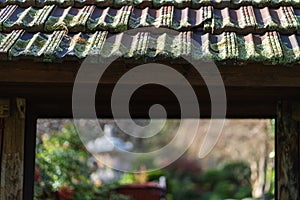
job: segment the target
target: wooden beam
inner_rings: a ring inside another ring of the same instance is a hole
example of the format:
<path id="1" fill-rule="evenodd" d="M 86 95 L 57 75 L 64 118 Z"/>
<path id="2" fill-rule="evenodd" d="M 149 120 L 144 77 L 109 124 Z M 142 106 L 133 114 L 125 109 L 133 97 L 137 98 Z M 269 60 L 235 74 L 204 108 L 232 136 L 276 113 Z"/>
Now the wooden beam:
<path id="1" fill-rule="evenodd" d="M 247 117 L 250 118 L 276 118 L 276 106 L 277 102 L 283 99 L 288 100 L 295 100 L 300 101 L 300 88 L 292 87 L 245 87 L 226 87 L 226 95 L 228 103 L 228 117 L 241 118 Z M 37 112 L 43 116 L 56 117 L 71 115 L 66 113 L 72 113 L 71 104 L 72 106 L 72 85 L 46 85 L 42 84 L 28 85 L 0 85 L 0 93 L 10 97 L 23 97 L 34 106 L 38 106 Z M 177 106 L 176 97 L 169 95 L 165 88 L 153 87 L 144 87 L 136 91 L 131 100 L 132 104 L 132 111 L 136 113 L 135 116 L 141 116 L 140 108 L 146 105 L 160 103 L 162 102 L 164 105 Z M 100 112 L 109 117 L 107 110 L 110 107 L 110 99 L 112 90 L 114 85 L 101 84 L 98 88 L 102 89 L 97 92 L 96 99 L 98 107 L 103 107 Z M 201 112 L 203 114 L 207 116 L 209 115 L 204 111 L 210 106 L 210 97 L 205 87 L 194 87 L 195 93 L 197 94 L 200 104 L 205 107 Z M 180 118 L 180 113 L 176 115 Z M 175 113 L 171 114 L 175 117 Z M 148 111 L 146 116 L 148 116 Z"/>
<path id="2" fill-rule="evenodd" d="M 300 66 L 287 67 L 285 66 L 267 66 L 260 64 L 251 64 L 244 66 L 218 66 L 225 84 L 228 102 L 237 102 L 232 109 L 228 108 L 229 117 L 275 117 L 276 113 L 274 107 L 279 100 L 295 100 L 300 101 Z M 67 61 L 63 63 L 45 63 L 21 60 L 12 62 L 10 61 L 1 62 L 0 67 L 0 94 L 9 97 L 22 97 L 43 106 L 44 110 L 38 110 L 41 114 L 55 117 L 57 113 L 46 108 L 47 105 L 52 106 L 61 114 L 67 105 L 69 114 L 72 100 L 72 94 L 73 84 L 81 62 Z M 97 103 L 101 106 L 106 107 L 110 106 L 110 102 L 102 99 L 108 97 L 114 85 L 119 78 L 130 69 L 142 63 L 138 61 L 134 62 L 116 60 L 105 73 L 101 80 L 101 88 L 102 92 Z M 182 73 L 190 82 L 193 86 L 198 97 L 201 102 L 210 102 L 206 87 L 200 75 L 188 63 L 172 61 L 160 62 L 171 66 Z M 172 107 L 174 103 L 171 98 L 165 95 L 164 91 L 154 87 L 153 87 L 140 92 L 136 99 L 142 105 L 146 102 L 154 102 L 158 99 L 164 102 Z M 139 107 L 137 104 L 136 109 L 133 109 L 135 113 Z M 109 116 L 109 113 L 104 114 Z"/>
<path id="3" fill-rule="evenodd" d="M 0 199 L 8 199 L 21 200 L 23 197 L 23 187 L 24 153 L 24 142 L 25 120 L 25 100 L 17 98 L 18 99 L 12 99 L 8 102 L 10 102 L 9 109 L 9 117 L 2 118 L 3 122 L 3 146 L 2 153 L 1 176 L 0 195 Z"/>
<path id="4" fill-rule="evenodd" d="M 50 63 L 35 62 L 27 60 L 22 60 L 18 61 L 3 61 L 0 65 L 0 83 L 30 84 L 71 84 L 74 82 L 77 72 L 81 65 L 81 62 L 76 62 Z M 261 64 L 250 64 L 243 66 L 219 66 L 218 68 L 226 86 L 235 87 L 233 86 L 244 87 L 300 87 L 300 66 L 294 66 L 290 67 L 282 66 L 268 66 Z M 133 63 L 125 60 L 117 60 L 110 65 L 104 74 L 101 80 L 104 83 L 109 84 L 116 83 L 117 80 L 129 70 L 137 66 L 146 63 L 142 61 Z M 190 81 L 192 85 L 199 86 L 206 86 L 200 74 L 195 70 L 193 66 L 188 63 L 164 60 L 160 63 L 170 66 L 177 70 L 181 73 Z M 98 67 L 101 67 L 100 63 Z"/>
<path id="5" fill-rule="evenodd" d="M 298 115 L 298 113 L 293 113 L 293 109 L 296 105 L 291 102 L 285 101 L 279 103 L 277 107 L 276 146 L 276 151 L 277 161 L 276 165 L 277 189 L 277 196 L 276 194 L 278 200 L 299 200 L 299 139 L 298 118 L 292 117 Z"/>

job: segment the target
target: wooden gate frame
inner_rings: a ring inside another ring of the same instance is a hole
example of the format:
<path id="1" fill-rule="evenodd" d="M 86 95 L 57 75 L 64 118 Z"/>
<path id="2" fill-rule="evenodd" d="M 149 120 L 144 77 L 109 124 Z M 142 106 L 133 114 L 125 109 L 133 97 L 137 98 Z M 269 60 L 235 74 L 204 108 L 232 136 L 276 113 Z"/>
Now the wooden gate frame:
<path id="1" fill-rule="evenodd" d="M 0 121 L 4 121 L 4 128 L 3 141 L 14 141 L 9 149 L 4 143 L 2 154 L 19 153 L 14 160 L 20 178 L 24 172 L 24 179 L 19 178 L 16 185 L 22 185 L 21 192 L 17 193 L 17 199 L 22 199 L 22 192 L 25 200 L 32 199 L 33 193 L 35 156 L 36 122 L 38 118 L 72 118 L 72 88 L 80 63 L 76 62 L 52 63 L 37 63 L 30 61 L 10 61 L 0 63 L 0 96 L 10 100 L 8 116 L 4 111 L 0 112 Z M 296 102 L 300 102 L 300 66 L 288 67 L 278 66 L 249 65 L 240 67 L 232 66 L 223 66 L 219 67 L 226 88 L 228 104 L 227 118 L 276 118 L 276 196 L 278 200 L 299 200 L 299 163 L 299 134 L 298 125 L 300 109 Z M 170 96 L 159 96 L 166 93 L 162 88 L 150 87 L 138 97 L 133 99 L 134 106 L 132 110 L 132 116 L 138 118 L 148 117 L 148 109 L 146 105 L 156 103 L 158 99 L 170 112 L 169 118 L 179 117 L 177 102 L 170 100 Z M 98 97 L 96 108 L 102 115 L 100 117 L 107 118 L 112 117 L 109 106 L 110 102 L 108 97 L 117 79 L 118 75 L 123 74 L 134 65 L 117 62 L 112 64 L 112 69 L 103 80 L 103 93 L 100 99 Z M 205 84 L 200 77 L 196 76 L 188 65 L 171 62 L 166 60 L 164 64 L 170 65 L 185 75 L 190 81 L 200 101 L 201 117 L 210 117 L 210 103 Z M 9 176 L 3 175 L 7 165 L 5 159 L 1 156 L 2 163 L 1 174 L 1 190 L 10 183 Z M 19 111 L 25 108 L 25 103 L 22 109 L 17 102 L 18 96 L 26 100 L 26 114 Z M 18 145 L 18 141 L 13 140 L 21 135 L 24 142 Z M 6 126 L 15 128 L 6 130 Z"/>

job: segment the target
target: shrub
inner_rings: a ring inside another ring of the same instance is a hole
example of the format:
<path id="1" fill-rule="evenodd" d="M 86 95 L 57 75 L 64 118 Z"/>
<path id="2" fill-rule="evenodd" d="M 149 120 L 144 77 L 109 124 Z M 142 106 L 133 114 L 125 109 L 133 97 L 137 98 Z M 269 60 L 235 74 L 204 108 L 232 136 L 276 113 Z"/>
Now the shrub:
<path id="1" fill-rule="evenodd" d="M 35 194 L 34 193 L 35 199 L 58 199 L 60 197 L 67 200 L 68 199 L 79 200 L 83 199 L 88 200 L 96 199 L 101 200 L 111 200 L 116 199 L 121 200 L 126 198 L 122 195 L 118 195 L 112 191 L 119 185 L 115 184 L 111 184 L 100 186 L 96 185 L 90 180 L 90 174 L 94 171 L 87 166 L 87 161 L 90 156 L 86 151 L 84 145 L 82 144 L 74 126 L 68 125 L 60 132 L 53 133 L 50 135 L 43 135 L 39 144 L 37 144 L 36 155 Z"/>

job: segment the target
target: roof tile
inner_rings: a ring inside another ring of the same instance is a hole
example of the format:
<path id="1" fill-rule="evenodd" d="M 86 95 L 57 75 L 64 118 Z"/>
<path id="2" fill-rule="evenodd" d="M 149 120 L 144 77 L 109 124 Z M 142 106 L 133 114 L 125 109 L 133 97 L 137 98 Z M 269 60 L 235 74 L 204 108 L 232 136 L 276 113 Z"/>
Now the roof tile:
<path id="1" fill-rule="evenodd" d="M 85 31 L 86 27 L 86 23 L 89 17 L 92 13 L 95 8 L 95 6 L 85 6 L 81 9 L 73 7 L 69 7 L 65 9 L 59 7 L 55 7 L 55 8 L 50 15 L 47 20 L 45 24 L 44 30 L 48 32 L 50 31 L 59 30 L 66 30 L 69 32 L 74 32 Z"/>
<path id="2" fill-rule="evenodd" d="M 172 28 L 176 30 L 191 30 L 189 29 L 195 28 L 203 30 L 206 24 L 208 27 L 211 23 L 212 17 L 212 7 L 210 6 L 204 6 L 199 9 L 191 9 L 187 8 L 183 9 L 175 9 L 174 11 L 172 24 Z"/>
<path id="3" fill-rule="evenodd" d="M 102 8 L 96 7 L 87 22 L 87 26 L 88 30 L 92 31 L 99 30 L 109 30 L 112 32 L 120 32 L 124 31 L 128 29 L 129 16 L 131 12 L 132 8 L 131 6 L 125 6 L 120 9 L 114 9 L 109 7 L 105 8 Z"/>
<path id="4" fill-rule="evenodd" d="M 85 58 L 88 54 L 92 54 L 100 51 L 107 36 L 108 32 L 104 31 L 105 32 L 98 31 L 97 32 L 90 34 L 82 33 L 66 35 L 63 37 L 61 42 L 58 46 L 55 52 L 56 57 L 60 59 L 66 58 L 67 60 L 71 60 Z"/>
<path id="5" fill-rule="evenodd" d="M 276 24 L 278 28 L 284 30 L 285 33 L 290 33 L 295 32 L 296 29 L 298 25 L 297 20 L 294 14 L 293 8 L 290 6 L 283 6 L 276 9 L 270 9 L 270 13 L 273 20 Z M 281 32 L 283 32 L 282 30 Z"/>
<path id="6" fill-rule="evenodd" d="M 147 27 L 151 26 L 158 27 L 165 27 L 180 31 L 193 30 L 209 32 L 216 34 L 220 34 L 226 31 L 237 32 L 240 34 L 247 34 L 249 33 L 262 34 L 268 31 L 277 31 L 283 34 L 291 34 L 300 30 L 300 11 L 290 6 L 284 6 L 274 9 L 266 7 L 264 8 L 259 8 L 251 6 L 242 6 L 236 9 L 227 8 L 221 9 L 214 8 L 211 6 L 203 6 L 198 9 L 193 9 L 189 8 L 179 9 L 173 6 L 163 6 L 157 9 L 147 7 L 142 9 L 131 6 L 124 6 L 118 9 L 109 7 L 85 6 L 81 8 L 71 7 L 64 8 L 56 6 L 46 6 L 42 8 L 31 7 L 25 8 L 10 5 L 0 9 L 0 31 L 8 32 L 18 29 L 24 29 L 29 32 L 52 32 L 56 30 L 66 30 L 73 33 L 80 32 L 92 32 L 100 30 L 106 30 L 113 33 L 141 27 Z"/>
<path id="7" fill-rule="evenodd" d="M 19 7 L 15 5 L 10 5 L 8 6 L 7 6 L 1 9 L 0 12 L 0 31 L 4 30 L 3 29 L 3 22 L 9 18 L 11 14 L 15 12 L 14 11 Z"/>
<path id="8" fill-rule="evenodd" d="M 291 35 L 281 35 L 282 47 L 284 55 L 284 62 L 287 63 L 299 62 L 300 60 L 300 36 L 298 35 L 293 34 Z"/>
<path id="9" fill-rule="evenodd" d="M 300 9 L 293 9 L 294 11 L 294 15 L 296 19 L 298 25 L 297 26 L 297 32 L 299 32 L 300 28 Z"/>
<path id="10" fill-rule="evenodd" d="M 261 37 L 257 37 L 261 39 L 262 43 L 262 49 L 259 49 L 260 53 L 266 58 L 269 59 L 272 64 L 281 63 L 283 58 L 283 52 L 281 47 L 279 34 L 277 32 L 273 31 L 274 32 L 268 32 L 264 35 Z"/>
<path id="11" fill-rule="evenodd" d="M 61 42 L 63 37 L 67 34 L 66 33 L 65 31 L 55 31 L 49 38 L 47 42 L 47 45 L 43 52 L 44 57 L 43 60 L 44 61 L 51 61 L 55 59 L 55 56 L 54 56 L 57 51 L 57 48 Z"/>
<path id="12" fill-rule="evenodd" d="M 119 8 L 123 6 L 130 5 L 142 8 L 148 7 L 153 8 L 159 8 L 162 6 L 174 6 L 178 8 L 184 8 L 189 7 L 194 9 L 198 9 L 202 6 L 212 6 L 216 8 L 221 9 L 226 7 L 233 8 L 238 8 L 241 6 L 253 6 L 262 8 L 268 6 L 271 8 L 277 8 L 281 6 L 291 6 L 295 7 L 300 8 L 299 0 L 0 0 L 0 7 L 3 7 L 7 5 L 18 5 L 22 7 L 27 7 L 31 6 L 38 7 L 42 7 L 46 5 L 56 5 L 64 8 L 69 6 L 82 7 L 86 5 L 94 5 L 102 7 L 110 7 Z"/>
<path id="13" fill-rule="evenodd" d="M 132 56 L 140 57 L 144 55 L 147 55 L 148 51 L 149 43 L 150 33 L 146 32 L 138 32 L 137 34 L 132 37 L 123 38 L 124 42 L 127 42 L 124 44 L 126 48 L 127 46 L 128 48 L 128 53 L 124 56 L 129 57 L 134 57 Z"/>
<path id="14" fill-rule="evenodd" d="M 0 33 L 0 59 L 3 60 L 7 60 L 8 58 L 8 57 L 7 53 L 12 46 L 15 42 L 20 36 L 23 32 L 23 30 L 15 30 L 10 33 Z"/>
<path id="15" fill-rule="evenodd" d="M 0 0 L 0 7 L 3 7 L 9 5 L 18 5 L 22 7 L 34 6 L 35 4 L 35 0 Z"/>
<path id="16" fill-rule="evenodd" d="M 281 45 L 281 40 L 279 34 L 276 32 L 267 32 L 263 35 L 249 34 L 245 36 L 241 35 L 238 36 L 237 43 L 239 53 L 238 60 L 240 60 L 244 62 L 248 60 L 257 61 L 262 61 L 267 62 L 272 64 L 279 63 L 283 63 L 283 51 Z"/>
<path id="17" fill-rule="evenodd" d="M 204 60 L 211 59 L 212 55 L 210 51 L 209 45 L 210 45 L 209 37 L 210 35 L 209 33 L 197 32 L 193 32 L 192 37 L 192 58 L 196 60 Z"/>
<path id="18" fill-rule="evenodd" d="M 42 7 L 46 5 L 57 5 L 61 7 L 66 7 L 75 5 L 74 4 L 74 0 L 35 0 L 35 5 L 38 7 Z"/>
<path id="19" fill-rule="evenodd" d="M 266 7 L 261 9 L 255 8 L 254 11 L 257 23 L 256 31 L 257 30 L 261 32 L 265 32 L 267 29 L 268 28 L 273 30 L 276 29 L 276 24 L 273 20 L 268 7 Z"/>
<path id="20" fill-rule="evenodd" d="M 16 58 L 24 58 L 32 56 L 36 58 L 40 57 L 45 49 L 47 48 L 48 40 L 51 36 L 51 34 L 35 33 L 36 34 L 32 33 L 25 32 L 16 42 L 9 51 L 9 56 L 11 59 Z"/>
<path id="21" fill-rule="evenodd" d="M 253 32 L 256 25 L 257 24 L 256 19 L 254 13 L 253 7 L 251 6 L 243 6 L 239 9 L 235 10 L 234 9 L 230 11 L 230 15 L 232 19 L 233 24 L 235 24 L 235 28 L 236 27 L 240 29 L 244 32 Z"/>
<path id="22" fill-rule="evenodd" d="M 210 40 L 210 45 L 209 47 L 214 60 L 218 61 L 227 60 L 235 60 L 237 56 L 237 48 L 235 43 L 236 39 L 236 34 L 233 32 L 225 32 L 220 35 L 210 35 L 209 42 Z"/>
<path id="23" fill-rule="evenodd" d="M 12 14 L 7 18 L 5 20 L 3 23 L 3 31 L 9 32 L 15 29 L 24 29 L 28 31 L 34 32 L 35 31 L 39 31 L 43 30 L 43 27 L 46 20 L 49 14 L 50 13 L 54 6 L 53 5 L 51 6 L 46 6 L 40 9 L 31 7 L 25 8 L 20 7 L 16 8 Z"/>
<path id="24" fill-rule="evenodd" d="M 114 1 L 112 0 L 74 0 L 74 6 L 77 7 L 81 7 L 87 5 L 94 5 L 102 7 L 108 6 L 112 6 L 114 3 Z"/>
<path id="25" fill-rule="evenodd" d="M 300 62 L 300 49 L 299 44 L 300 40 L 300 0 L 164 0 L 36 0 L 32 1 L 16 0 L 0 0 L 0 59 L 32 58 L 45 61 L 58 61 L 68 59 L 82 59 L 89 55 L 100 53 L 104 57 L 109 57 L 125 53 L 124 58 L 148 58 L 165 57 L 178 58 L 182 56 L 191 56 L 196 59 L 212 58 L 218 62 L 243 63 L 260 61 L 271 64 Z M 131 31 L 131 36 L 122 32 L 140 27 L 155 27 L 146 31 Z M 163 27 L 175 30 L 171 35 L 158 29 Z"/>
<path id="26" fill-rule="evenodd" d="M 191 0 L 174 0 L 176 1 L 172 0 L 153 0 L 153 5 L 154 7 L 169 6 L 174 6 L 178 8 L 185 8 L 191 6 L 192 2 Z"/>
<path id="27" fill-rule="evenodd" d="M 151 26 L 158 27 L 171 27 L 173 12 L 173 7 L 169 6 L 165 6 L 158 9 L 148 9 L 150 8 L 140 9 L 134 8 L 130 18 L 129 25 L 130 28 L 147 27 Z"/>
<path id="28" fill-rule="evenodd" d="M 237 35 L 238 57 L 237 60 L 242 63 L 245 63 L 249 61 L 254 61 L 259 60 L 259 55 L 256 50 L 254 38 L 252 33 L 245 35 Z"/>
<path id="29" fill-rule="evenodd" d="M 176 34 L 144 32 L 137 32 L 132 35 L 122 33 L 114 34 L 110 34 L 106 31 L 97 31 L 93 33 L 79 33 L 75 34 L 71 33 L 67 34 L 66 31 L 56 31 L 52 33 L 33 33 L 18 31 L 14 31 L 11 33 L 4 33 L 0 34 L 0 53 L 0 58 L 5 60 L 5 52 L 9 50 L 10 59 L 28 58 L 46 61 L 52 61 L 81 59 L 87 56 L 99 53 L 104 58 L 108 58 L 121 55 L 128 58 L 166 57 L 177 58 L 184 56 L 190 56 L 196 60 L 211 58 L 219 62 L 225 62 L 229 61 L 235 63 L 241 64 L 250 62 L 263 62 L 267 64 L 277 64 L 275 63 L 288 64 L 300 61 L 300 35 L 281 35 L 277 32 L 267 32 L 262 35 L 255 34 L 241 35 L 237 35 L 233 32 L 225 32 L 218 35 L 200 32 L 183 31 Z"/>

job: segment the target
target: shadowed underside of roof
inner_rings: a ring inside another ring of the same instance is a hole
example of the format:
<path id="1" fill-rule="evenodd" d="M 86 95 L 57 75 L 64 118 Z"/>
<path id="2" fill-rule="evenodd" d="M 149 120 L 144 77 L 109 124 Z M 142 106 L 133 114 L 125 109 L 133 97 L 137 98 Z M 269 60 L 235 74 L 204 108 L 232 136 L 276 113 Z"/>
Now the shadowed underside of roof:
<path id="1" fill-rule="evenodd" d="M 127 49 L 124 58 L 138 58 L 145 59 L 157 57 L 161 55 L 172 58 L 179 58 L 186 55 L 196 60 L 211 58 L 218 62 L 229 62 L 235 64 L 243 64 L 251 62 L 262 62 L 266 64 L 297 64 L 300 59 L 300 0 L 252 0 L 247 1 L 241 0 L 222 1 L 212 0 L 137 0 L 133 1 L 111 0 L 75 0 L 71 1 L 57 0 L 38 0 L 34 1 L 10 0 L 0 0 L 0 60 L 31 59 L 43 61 L 81 60 L 90 54 L 99 53 L 104 58 L 119 55 L 122 49 Z M 166 28 L 176 33 L 160 31 L 161 28 Z M 131 30 L 131 35 L 123 34 L 126 30 Z M 142 31 L 137 28 L 149 28 Z"/>

